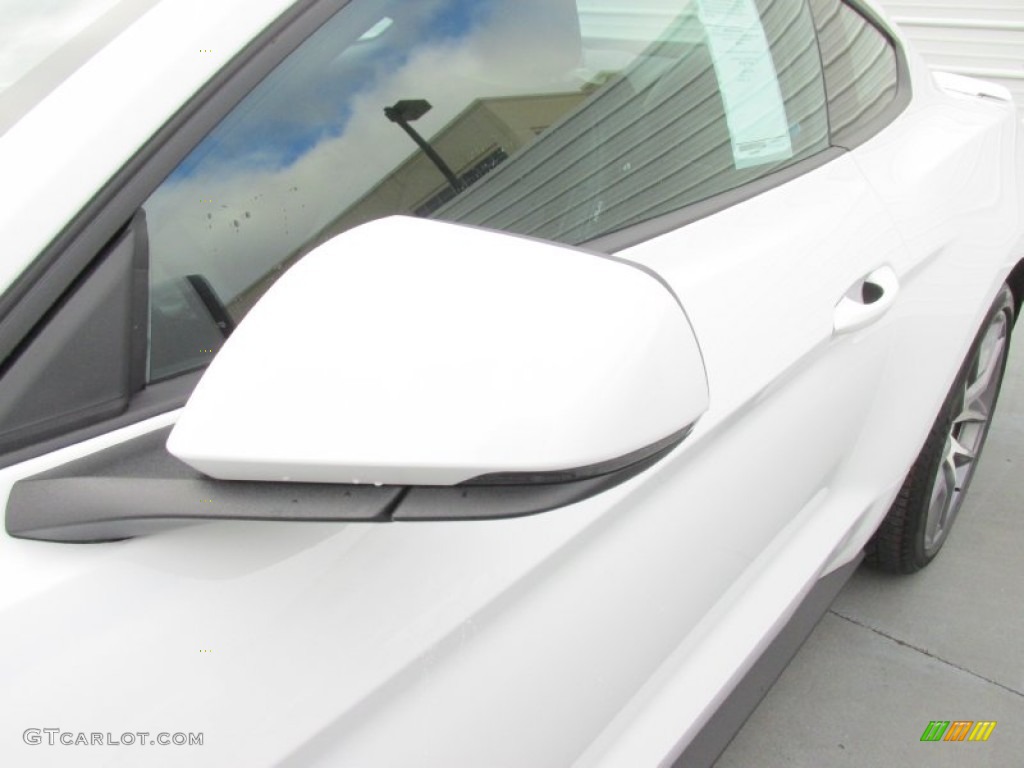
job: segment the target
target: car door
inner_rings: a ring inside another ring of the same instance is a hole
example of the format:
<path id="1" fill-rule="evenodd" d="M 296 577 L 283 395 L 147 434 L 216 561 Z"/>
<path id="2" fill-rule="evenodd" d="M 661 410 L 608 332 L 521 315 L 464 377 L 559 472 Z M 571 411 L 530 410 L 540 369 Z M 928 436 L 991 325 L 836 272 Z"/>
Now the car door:
<path id="1" fill-rule="evenodd" d="M 914 71 L 914 107 L 880 136 L 864 130 L 854 120 L 839 124 L 836 142 L 851 150 L 851 155 L 893 219 L 907 248 L 894 265 L 901 283 L 902 305 L 892 316 L 893 347 L 885 379 L 880 389 L 873 423 L 867 425 L 856 464 L 858 475 L 896 479 L 906 456 L 919 451 L 1004 280 L 1018 293 L 1019 277 L 1011 277 L 1021 250 L 1014 243 L 1021 218 L 1021 201 L 1013 158 L 1019 158 L 1019 122 L 1010 94 L 999 86 L 946 73 L 932 73 L 912 51 L 900 65 Z M 833 64 L 831 76 L 837 91 L 848 93 L 842 101 L 879 83 L 877 66 L 864 51 L 857 57 L 862 63 L 855 90 L 840 84 L 854 82 L 855 67 L 844 71 Z M 817 1 L 819 17 L 823 20 L 823 45 L 834 48 L 842 38 L 841 30 L 850 26 L 850 9 Z M 837 112 L 850 113 L 847 104 L 837 104 Z"/>
<path id="2" fill-rule="evenodd" d="M 696 732 L 862 519 L 887 504 L 891 483 L 843 484 L 888 365 L 906 247 L 858 165 L 830 139 L 827 90 L 811 8 L 799 0 L 730 3 L 648 0 L 636 9 L 592 0 L 576 3 L 357 3 L 346 4 L 243 98 L 204 139 L 184 146 L 162 174 L 148 168 L 111 229 L 101 260 L 70 284 L 5 374 L 20 381 L 10 403 L 4 488 L 79 460 L 126 452 L 170 426 L 204 364 L 277 276 L 315 244 L 360 223 L 401 211 L 612 253 L 656 271 L 681 301 L 703 350 L 712 405 L 687 440 L 657 465 L 617 488 L 567 508 L 520 520 L 391 524 L 217 522 L 82 546 L 4 537 L 0 543 L 6 651 L 4 722 L 25 723 L 3 737 L 2 753 L 42 762 L 60 745 L 103 736 L 83 760 L 131 764 L 130 746 L 157 762 L 391 765 L 494 765 L 639 764 L 663 757 Z M 687 695 L 666 732 L 662 699 L 681 686 Z M 85 389 L 62 384 L 100 367 Z M 104 349 L 101 367 L 82 361 L 94 349 Z"/>

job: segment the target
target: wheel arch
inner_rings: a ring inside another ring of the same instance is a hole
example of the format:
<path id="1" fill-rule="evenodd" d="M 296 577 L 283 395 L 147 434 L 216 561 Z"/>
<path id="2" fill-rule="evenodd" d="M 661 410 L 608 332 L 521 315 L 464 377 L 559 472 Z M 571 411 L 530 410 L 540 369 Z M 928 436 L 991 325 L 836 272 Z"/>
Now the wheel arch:
<path id="1" fill-rule="evenodd" d="M 1024 301 L 1024 257 L 1016 265 L 1006 278 L 1006 282 L 1014 296 L 1015 312 L 1014 316 L 1015 320 L 1020 317 L 1022 304 Z"/>

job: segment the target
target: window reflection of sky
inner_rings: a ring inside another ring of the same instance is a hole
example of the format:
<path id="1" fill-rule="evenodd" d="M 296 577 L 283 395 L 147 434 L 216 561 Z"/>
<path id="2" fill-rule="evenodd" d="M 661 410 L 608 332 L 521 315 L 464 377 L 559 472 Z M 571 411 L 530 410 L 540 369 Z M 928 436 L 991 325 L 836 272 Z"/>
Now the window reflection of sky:
<path id="1" fill-rule="evenodd" d="M 382 3 L 377 0 L 356 0 L 305 44 L 300 56 L 294 56 L 252 93 L 174 172 L 172 180 L 186 179 L 200 172 L 242 167 L 272 170 L 290 166 L 324 140 L 342 136 L 353 115 L 352 101 L 361 94 L 374 91 L 384 79 L 402 68 L 419 49 L 440 45 L 455 45 L 486 21 L 495 0 L 423 0 L 401 11 L 401 22 L 366 40 L 359 40 L 366 31 L 379 25 L 394 3 Z M 370 24 L 360 23 L 372 11 Z"/>

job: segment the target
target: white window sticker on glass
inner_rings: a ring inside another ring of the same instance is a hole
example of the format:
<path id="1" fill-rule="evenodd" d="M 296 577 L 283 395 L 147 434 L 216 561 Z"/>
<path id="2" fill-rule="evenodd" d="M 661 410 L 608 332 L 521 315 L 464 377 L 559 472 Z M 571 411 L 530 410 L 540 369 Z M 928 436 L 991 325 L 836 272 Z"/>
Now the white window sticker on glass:
<path id="1" fill-rule="evenodd" d="M 794 155 L 783 97 L 766 35 L 754 0 L 697 0 L 700 17 L 705 30 L 724 106 L 732 144 L 735 166 L 739 169 L 786 160 Z"/>

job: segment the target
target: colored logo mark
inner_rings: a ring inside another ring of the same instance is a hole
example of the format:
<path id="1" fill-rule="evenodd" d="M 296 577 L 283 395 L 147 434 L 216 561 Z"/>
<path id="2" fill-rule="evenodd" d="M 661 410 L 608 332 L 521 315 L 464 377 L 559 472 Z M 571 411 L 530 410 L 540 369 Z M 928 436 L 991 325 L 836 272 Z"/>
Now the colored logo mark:
<path id="1" fill-rule="evenodd" d="M 996 721 L 930 721 L 920 740 L 930 742 L 942 741 L 953 742 L 974 741 L 981 742 L 988 741 L 997 723 Z"/>

